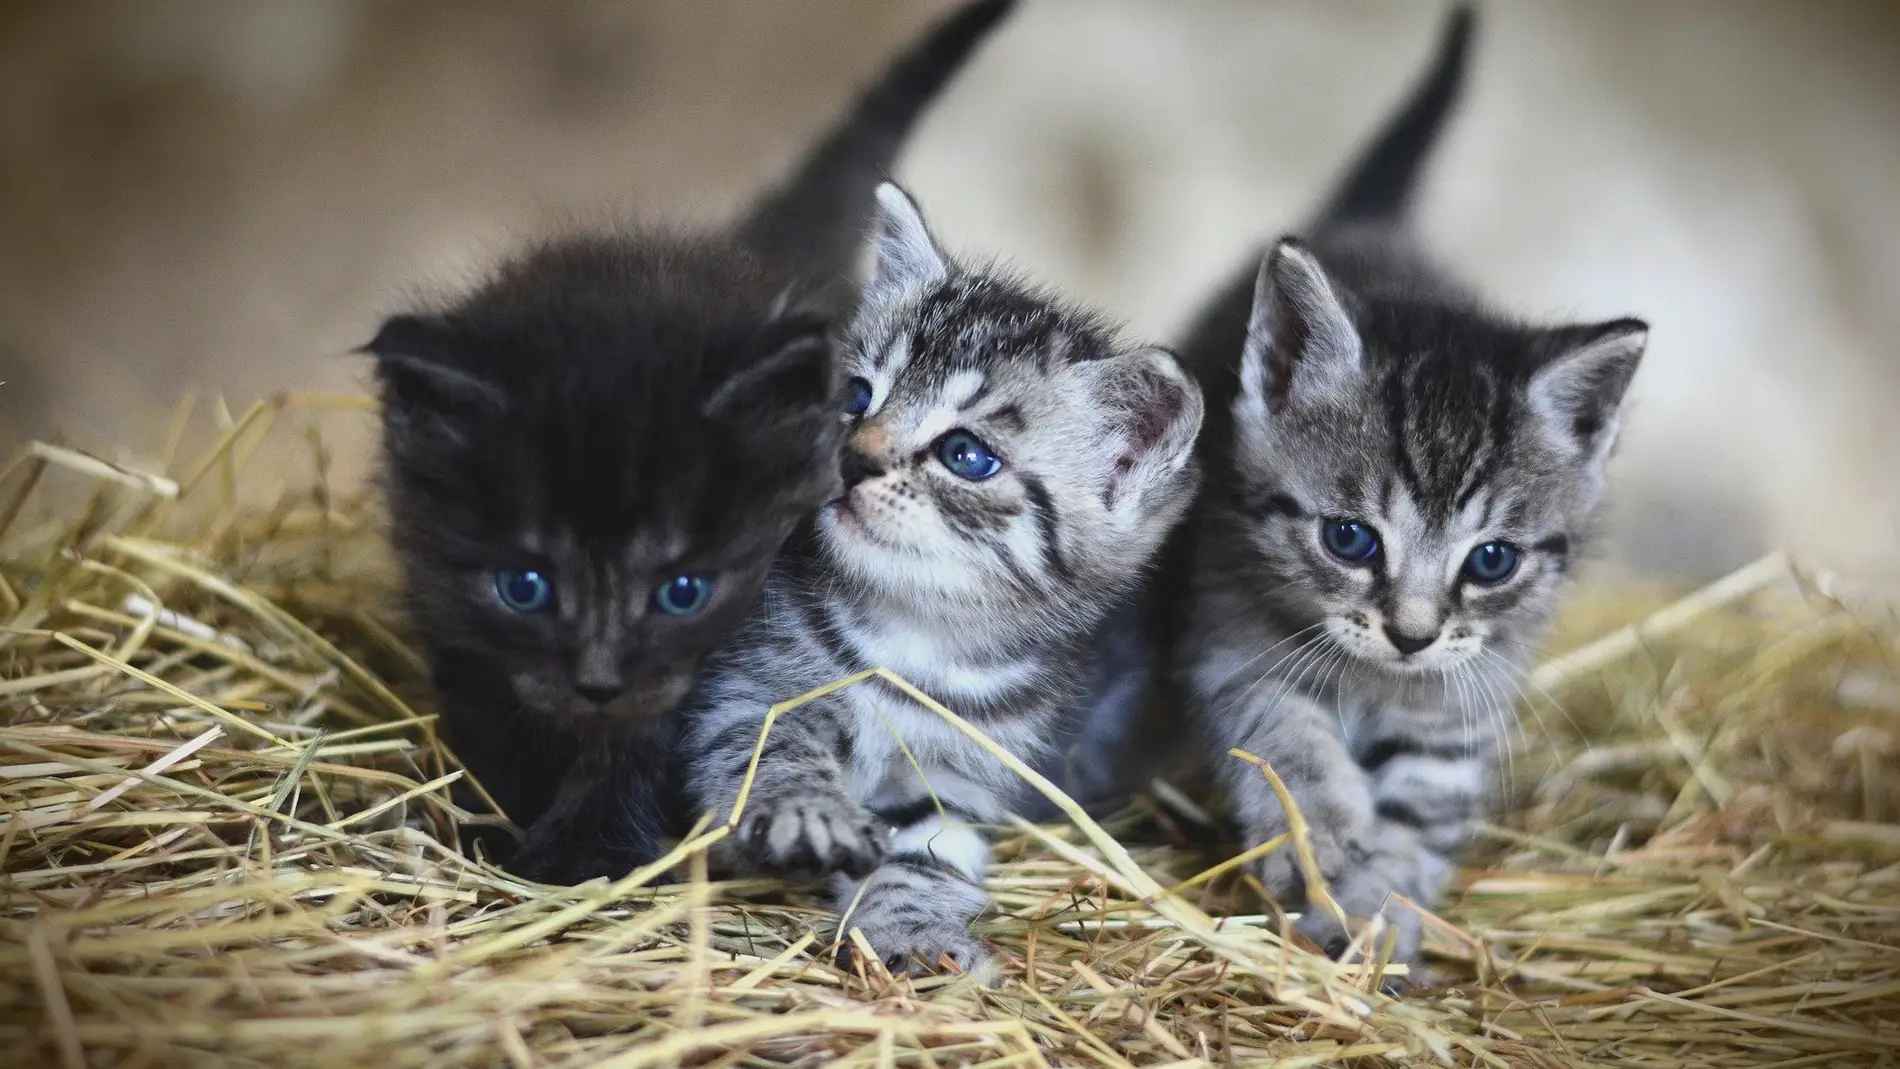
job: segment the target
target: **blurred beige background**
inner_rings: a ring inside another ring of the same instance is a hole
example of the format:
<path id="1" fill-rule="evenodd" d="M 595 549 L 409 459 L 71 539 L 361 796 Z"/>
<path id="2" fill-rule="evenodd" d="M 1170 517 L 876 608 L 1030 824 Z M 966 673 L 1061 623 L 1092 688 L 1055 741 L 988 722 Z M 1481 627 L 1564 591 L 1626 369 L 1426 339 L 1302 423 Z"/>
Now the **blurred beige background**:
<path id="1" fill-rule="evenodd" d="M 148 444 L 182 392 L 194 383 L 241 403 L 282 388 L 360 389 L 366 368 L 346 353 L 408 297 L 458 288 L 518 241 L 550 227 L 623 218 L 718 219 L 776 172 L 943 0 L 412 2 L 408 0 L 13 0 L 0 10 L 0 437 L 49 434 L 106 452 Z M 1422 225 L 1445 257 L 1507 309 L 1549 317 L 1642 314 L 1655 327 L 1622 457 L 1613 564 L 1686 577 L 1710 576 L 1777 544 L 1870 579 L 1900 571 L 1900 5 L 1889 2 L 1495 0 L 1488 6 L 1470 93 L 1429 179 Z M 1293 225 L 1423 65 L 1443 9 L 1437 3 L 1030 0 L 928 122 L 901 171 L 951 245 L 1000 254 L 1160 338 L 1173 337 L 1196 300 L 1266 237 Z M 363 421 L 343 452 L 360 463 L 371 439 Z"/>

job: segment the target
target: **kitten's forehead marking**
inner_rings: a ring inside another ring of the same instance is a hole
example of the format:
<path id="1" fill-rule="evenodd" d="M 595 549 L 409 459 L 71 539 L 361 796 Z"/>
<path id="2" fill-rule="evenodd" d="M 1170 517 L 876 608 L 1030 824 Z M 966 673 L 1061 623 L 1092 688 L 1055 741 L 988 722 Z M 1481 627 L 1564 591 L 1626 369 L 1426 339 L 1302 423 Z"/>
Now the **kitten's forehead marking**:
<path id="1" fill-rule="evenodd" d="M 1422 356 L 1405 362 L 1396 374 L 1386 375 L 1381 386 L 1388 430 L 1401 478 L 1419 497 L 1422 505 L 1447 524 L 1495 477 L 1507 446 L 1506 436 L 1511 410 L 1497 377 L 1481 365 L 1447 362 Z"/>
<path id="2" fill-rule="evenodd" d="M 1447 550 L 1443 564 L 1446 584 L 1458 583 L 1466 557 L 1474 547 L 1492 539 L 1488 529 L 1492 511 L 1492 502 L 1496 490 L 1489 485 L 1480 485 L 1463 504 L 1444 532 L 1444 543 Z"/>
<path id="3" fill-rule="evenodd" d="M 1396 567 L 1403 565 L 1425 549 L 1429 541 L 1429 526 L 1408 488 L 1402 485 L 1394 487 L 1387 497 L 1382 534 L 1386 558 Z"/>
<path id="4" fill-rule="evenodd" d="M 882 372 L 894 367 L 900 368 L 909 361 L 909 331 L 899 331 L 888 344 L 877 350 L 872 362 L 872 371 Z"/>
<path id="5" fill-rule="evenodd" d="M 967 407 L 988 393 L 987 376 L 981 371 L 965 369 L 944 374 L 940 368 L 925 361 L 913 361 L 909 366 L 898 371 L 892 384 L 892 397 L 906 399 L 900 407 L 889 411 L 888 417 L 863 426 L 854 438 L 865 437 L 863 451 L 872 455 L 888 449 L 918 448 L 960 425 Z"/>
<path id="6" fill-rule="evenodd" d="M 1489 540 L 1488 527 L 1494 490 L 1490 485 L 1483 487 L 1443 524 L 1437 523 L 1419 507 L 1409 486 L 1388 484 L 1385 494 L 1382 534 L 1387 556 L 1397 570 L 1421 573 L 1443 569 L 1446 583 L 1455 582 L 1470 549 Z"/>
<path id="7" fill-rule="evenodd" d="M 661 530 L 647 528 L 636 531 L 624 543 L 621 557 L 628 570 L 637 572 L 662 567 L 680 560 L 693 548 L 687 538 L 670 526 Z"/>
<path id="8" fill-rule="evenodd" d="M 579 571 L 589 574 L 622 571 L 639 574 L 668 565 L 683 558 L 693 547 L 684 533 L 667 524 L 664 528 L 646 525 L 630 532 L 617 545 L 584 547 L 572 533 L 557 526 L 553 528 L 535 527 L 524 531 L 518 542 L 527 553 L 545 559 L 556 558 L 566 571 Z M 581 581 L 579 575 L 559 575 L 557 580 L 570 585 Z M 612 580 L 612 575 L 602 575 L 604 579 Z"/>
<path id="9" fill-rule="evenodd" d="M 954 372 L 945 383 L 940 394 L 945 404 L 960 411 L 967 411 L 989 391 L 987 377 L 981 370 L 967 369 Z"/>

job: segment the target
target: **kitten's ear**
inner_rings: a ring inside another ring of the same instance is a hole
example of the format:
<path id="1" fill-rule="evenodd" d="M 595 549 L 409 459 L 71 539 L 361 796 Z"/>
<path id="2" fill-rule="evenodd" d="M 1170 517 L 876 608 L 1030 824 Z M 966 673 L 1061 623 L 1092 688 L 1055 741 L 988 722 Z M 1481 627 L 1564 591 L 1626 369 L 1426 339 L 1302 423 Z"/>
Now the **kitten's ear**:
<path id="1" fill-rule="evenodd" d="M 759 337 L 757 347 L 764 355 L 722 381 L 701 406 L 702 415 L 714 420 L 771 421 L 780 413 L 803 413 L 812 408 L 828 406 L 831 399 L 831 346 L 826 319 L 815 314 L 794 314 L 774 320 Z"/>
<path id="2" fill-rule="evenodd" d="M 884 182 L 876 189 L 877 211 L 872 233 L 872 244 L 875 260 L 870 286 L 874 291 L 894 291 L 928 286 L 942 281 L 949 273 L 948 261 L 937 246 L 912 198 L 894 183 Z"/>
<path id="3" fill-rule="evenodd" d="M 405 314 L 389 317 L 372 340 L 357 350 L 376 359 L 378 376 L 384 385 L 386 399 L 432 407 L 468 406 L 495 409 L 506 408 L 506 397 L 496 385 L 454 366 L 455 336 L 452 325 L 442 316 Z"/>
<path id="4" fill-rule="evenodd" d="M 1138 501 L 1149 489 L 1174 477 L 1190 460 L 1204 414 L 1203 393 L 1170 351 L 1158 348 L 1145 348 L 1128 354 L 1080 365 L 1093 377 L 1094 398 L 1105 415 L 1109 438 L 1105 446 L 1115 454 L 1106 492 L 1110 507 L 1114 507 L 1132 492 Z"/>
<path id="5" fill-rule="evenodd" d="M 1359 372 L 1363 353 L 1359 336 L 1324 269 L 1310 251 L 1294 239 L 1284 238 L 1266 255 L 1256 279 L 1254 298 L 1242 357 L 1241 378 L 1243 401 L 1273 412 L 1289 401 L 1302 402 L 1319 398 L 1344 386 Z"/>
<path id="6" fill-rule="evenodd" d="M 1648 325 L 1639 319 L 1627 318 L 1597 324 L 1560 328 L 1546 336 L 1553 355 L 1531 377 L 1528 390 L 1530 404 L 1552 440 L 1564 448 L 1580 452 L 1599 464 L 1606 458 L 1617 434 L 1621 404 L 1647 345 Z"/>

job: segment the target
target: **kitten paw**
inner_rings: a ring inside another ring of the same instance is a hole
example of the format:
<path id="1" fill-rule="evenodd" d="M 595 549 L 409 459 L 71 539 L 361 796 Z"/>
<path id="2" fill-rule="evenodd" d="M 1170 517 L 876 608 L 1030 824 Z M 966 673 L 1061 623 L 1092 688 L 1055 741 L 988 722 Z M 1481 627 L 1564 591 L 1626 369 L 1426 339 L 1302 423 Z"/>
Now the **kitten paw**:
<path id="1" fill-rule="evenodd" d="M 757 869 L 775 875 L 799 879 L 812 879 L 834 873 L 863 877 L 882 859 L 890 829 L 855 801 L 845 797 L 820 795 L 786 800 L 774 806 L 758 808 L 744 816 L 737 831 L 745 853 Z"/>
<path id="2" fill-rule="evenodd" d="M 1296 902 L 1304 892 L 1305 880 L 1294 850 L 1289 846 L 1284 846 L 1246 864 L 1246 871 L 1261 883 L 1269 897 L 1282 904 Z"/>
<path id="3" fill-rule="evenodd" d="M 1406 965 L 1409 971 L 1423 970 L 1420 960 L 1421 922 L 1417 914 L 1405 906 L 1393 904 L 1381 912 L 1385 929 L 1371 940 L 1370 945 L 1361 949 L 1359 957 L 1383 958 L 1391 963 Z M 1332 959 L 1339 960 L 1351 949 L 1361 921 L 1354 919 L 1355 931 L 1348 933 L 1332 915 L 1308 901 L 1294 927 Z M 1395 994 L 1416 983 L 1409 984 L 1402 978 L 1394 977 L 1387 980 L 1388 994 Z"/>
<path id="4" fill-rule="evenodd" d="M 1307 878 L 1296 845 L 1288 843 L 1247 864 L 1247 871 L 1260 881 L 1270 897 L 1284 904 L 1298 903 L 1306 897 Z M 1337 874 L 1348 869 L 1356 858 L 1362 858 L 1365 852 L 1350 835 L 1333 833 L 1318 827 L 1309 827 L 1308 840 L 1319 871 L 1331 883 L 1338 882 Z M 1254 834 L 1253 841 L 1262 842 L 1284 833 L 1284 829 Z"/>
<path id="5" fill-rule="evenodd" d="M 900 859 L 877 870 L 856 893 L 840 886 L 840 905 L 851 909 L 839 933 L 841 967 L 850 968 L 857 947 L 848 930 L 857 928 L 891 974 L 919 976 L 954 970 L 988 983 L 994 971 L 988 947 L 970 930 L 973 922 L 988 906 L 988 896 L 981 886 L 953 873 Z"/>
<path id="6" fill-rule="evenodd" d="M 991 957 L 985 944 L 972 933 L 967 924 L 940 917 L 917 915 L 907 917 L 854 915 L 847 923 L 861 932 L 886 969 L 894 976 L 920 976 L 952 971 L 984 978 L 990 973 Z M 852 970 L 857 947 L 845 931 L 839 953 L 839 967 Z"/>

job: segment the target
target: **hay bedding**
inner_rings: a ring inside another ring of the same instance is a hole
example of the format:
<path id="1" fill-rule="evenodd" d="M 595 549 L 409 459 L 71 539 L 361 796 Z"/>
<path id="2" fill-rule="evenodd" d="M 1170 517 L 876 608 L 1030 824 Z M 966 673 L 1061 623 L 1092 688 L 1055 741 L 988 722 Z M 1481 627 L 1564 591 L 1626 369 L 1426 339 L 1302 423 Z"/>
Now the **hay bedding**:
<path id="1" fill-rule="evenodd" d="M 1900 728 L 1892 613 L 1854 615 L 1772 559 L 1553 661 L 1519 700 L 1525 726 L 1502 809 L 1431 929 L 1437 986 L 1400 1001 L 1380 995 L 1376 964 L 1334 964 L 1281 941 L 1279 924 L 1181 816 L 1138 810 L 1103 827 L 1005 829 L 992 882 L 1001 910 L 982 926 L 1004 964 L 993 990 L 956 977 L 916 983 L 834 968 L 817 900 L 766 882 L 708 882 L 702 854 L 716 827 L 681 844 L 683 882 L 662 884 L 651 871 L 575 889 L 530 886 L 459 856 L 447 787 L 460 773 L 433 737 L 420 668 L 387 614 L 391 576 L 365 501 L 328 486 L 323 461 L 275 464 L 275 487 L 249 458 L 328 408 L 368 408 L 356 399 L 281 398 L 229 419 L 209 455 L 144 471 L 52 446 L 31 446 L 0 482 L 0 1062 L 20 1066 L 524 1066 L 613 1065 L 1111 1066 L 1172 1064 L 1385 1065 L 1883 1066 L 1900 1046 Z M 1599 635 L 1629 600 L 1579 606 L 1567 632 Z"/>

